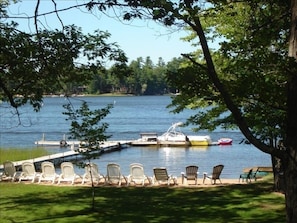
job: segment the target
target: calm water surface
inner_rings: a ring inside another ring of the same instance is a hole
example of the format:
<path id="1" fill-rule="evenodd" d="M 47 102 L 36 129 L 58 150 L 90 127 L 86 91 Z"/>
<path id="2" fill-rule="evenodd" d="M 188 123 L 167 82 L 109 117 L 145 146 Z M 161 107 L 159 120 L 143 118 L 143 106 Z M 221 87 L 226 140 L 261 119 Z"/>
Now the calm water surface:
<path id="1" fill-rule="evenodd" d="M 237 178 L 244 167 L 257 166 L 271 166 L 270 156 L 259 151 L 251 145 L 239 144 L 243 137 L 239 131 L 227 131 L 218 129 L 213 132 L 199 132 L 199 134 L 209 134 L 214 142 L 221 137 L 231 137 L 234 142 L 232 146 L 213 146 L 206 148 L 172 148 L 166 147 L 162 148 L 146 147 L 130 147 L 121 151 L 105 154 L 95 161 L 99 166 L 102 173 L 106 174 L 106 165 L 110 162 L 116 162 L 120 164 L 124 174 L 128 175 L 130 163 L 137 162 L 143 163 L 147 174 L 151 176 L 153 167 L 160 166 L 167 167 L 169 172 L 175 175 L 179 175 L 186 165 L 194 164 L 199 166 L 199 173 L 211 171 L 212 166 L 219 164 L 224 164 L 225 168 L 222 173 L 222 177 L 231 178 Z M 171 124 L 177 122 L 184 121 L 195 112 L 188 110 L 180 114 L 172 114 L 166 107 L 171 101 L 170 97 L 166 96 L 147 96 L 133 97 L 125 96 L 123 97 L 78 97 L 72 99 L 72 103 L 78 108 L 81 104 L 81 100 L 87 101 L 91 109 L 104 107 L 108 104 L 114 104 L 114 107 L 104 121 L 110 124 L 107 133 L 112 136 L 111 140 L 125 140 L 138 139 L 141 132 L 155 132 L 160 135 L 168 129 Z M 13 147 L 26 148 L 34 146 L 34 142 L 41 139 L 43 133 L 47 140 L 60 140 L 69 130 L 70 123 L 65 120 L 66 116 L 61 114 L 64 110 L 62 105 L 68 102 L 63 98 L 57 97 L 45 98 L 42 110 L 38 113 L 32 112 L 30 107 L 26 107 L 21 110 L 21 116 L 22 126 L 16 126 L 17 120 L 17 116 L 4 104 L 0 104 L 0 147 Z M 51 153 L 65 151 L 65 149 L 55 148 L 48 148 Z M 190 127 L 181 129 L 187 134 L 197 134 L 192 132 Z M 77 170 L 81 172 L 84 170 Z"/>

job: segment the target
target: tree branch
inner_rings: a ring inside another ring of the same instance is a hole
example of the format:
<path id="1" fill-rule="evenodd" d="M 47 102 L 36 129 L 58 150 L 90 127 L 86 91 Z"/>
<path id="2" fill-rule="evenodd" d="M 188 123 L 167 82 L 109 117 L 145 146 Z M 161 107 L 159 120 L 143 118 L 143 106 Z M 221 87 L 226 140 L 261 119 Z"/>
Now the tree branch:
<path id="1" fill-rule="evenodd" d="M 232 100 L 228 92 L 223 84 L 222 84 L 217 75 L 207 42 L 199 17 L 195 14 L 193 14 L 194 10 L 189 2 L 185 1 L 188 13 L 193 20 L 193 23 L 189 20 L 185 18 L 184 21 L 196 32 L 198 36 L 200 41 L 207 66 L 207 70 L 210 77 L 212 81 L 221 94 L 225 103 L 230 111 L 231 111 L 236 122 L 241 131 L 245 136 L 251 143 L 262 151 L 269 154 L 274 155 L 278 157 L 282 157 L 284 153 L 263 143 L 254 136 L 250 130 L 241 112 Z"/>

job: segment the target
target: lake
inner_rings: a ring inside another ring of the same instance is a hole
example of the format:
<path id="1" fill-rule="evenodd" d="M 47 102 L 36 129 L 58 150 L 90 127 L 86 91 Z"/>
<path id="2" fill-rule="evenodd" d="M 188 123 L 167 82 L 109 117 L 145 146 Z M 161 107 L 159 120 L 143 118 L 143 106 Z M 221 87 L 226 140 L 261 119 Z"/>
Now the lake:
<path id="1" fill-rule="evenodd" d="M 99 166 L 100 170 L 104 175 L 106 172 L 106 165 L 110 162 L 120 163 L 123 174 L 128 175 L 130 163 L 139 162 L 144 165 L 145 171 L 148 175 L 152 175 L 152 171 L 153 167 L 162 166 L 167 167 L 169 173 L 179 176 L 181 171 L 184 171 L 185 166 L 194 164 L 199 166 L 199 173 L 210 172 L 213 166 L 219 164 L 224 164 L 225 167 L 222 173 L 222 178 L 237 178 L 241 172 L 243 168 L 255 166 L 271 166 L 270 156 L 261 152 L 252 145 L 244 144 L 239 144 L 245 137 L 238 131 L 230 131 L 218 129 L 213 132 L 202 131 L 198 133 L 193 133 L 190 127 L 181 128 L 185 134 L 209 134 L 214 142 L 222 137 L 229 137 L 233 139 L 233 145 L 229 146 L 212 146 L 205 148 L 190 147 L 186 148 L 180 147 L 176 148 L 170 147 L 130 147 L 116 152 L 105 154 L 95 161 Z M 138 139 L 141 132 L 155 132 L 160 135 L 165 132 L 169 128 L 171 124 L 178 122 L 184 122 L 190 115 L 195 114 L 193 110 L 187 110 L 179 114 L 175 114 L 171 113 L 167 106 L 171 101 L 170 96 L 125 96 L 111 97 L 75 97 L 70 100 L 77 109 L 81 104 L 82 100 L 87 101 L 91 109 L 100 108 L 104 107 L 108 104 L 114 104 L 110 114 L 103 120 L 110 125 L 107 134 L 112 136 L 110 140 L 129 140 Z M 35 146 L 34 142 L 41 139 L 43 133 L 47 140 L 61 140 L 69 132 L 70 123 L 65 120 L 66 116 L 61 113 L 64 111 L 63 104 L 67 103 L 66 99 L 62 97 L 49 97 L 44 99 L 44 103 L 41 112 L 35 113 L 28 105 L 21 109 L 21 121 L 22 125 L 18 125 L 18 118 L 10 108 L 3 103 L 0 106 L 0 147 L 4 148 L 15 147 L 26 149 Z M 64 151 L 67 149 L 49 148 L 52 153 Z M 82 169 L 77 170 L 82 173 Z"/>

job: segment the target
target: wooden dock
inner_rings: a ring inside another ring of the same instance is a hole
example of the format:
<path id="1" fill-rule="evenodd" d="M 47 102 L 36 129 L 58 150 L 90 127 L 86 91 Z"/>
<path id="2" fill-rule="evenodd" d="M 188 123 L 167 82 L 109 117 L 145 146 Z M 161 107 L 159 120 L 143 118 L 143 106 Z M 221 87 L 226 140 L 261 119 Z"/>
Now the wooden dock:
<path id="1" fill-rule="evenodd" d="M 72 159 L 81 159 L 80 154 L 77 150 L 72 149 L 64 152 L 57 153 L 44 156 L 36 158 L 26 160 L 16 161 L 13 162 L 14 164 L 17 168 L 21 166 L 23 162 L 31 162 L 36 164 L 40 164 L 42 162 L 46 161 L 50 161 L 54 163 L 60 163 L 60 162 Z M 95 150 L 100 154 L 121 150 L 121 149 L 126 147 L 127 144 L 129 144 L 129 141 L 115 141 L 111 142 L 104 142 L 101 146 L 100 150 Z M 0 165 L 0 169 L 3 169 L 3 165 Z"/>
<path id="2" fill-rule="evenodd" d="M 135 140 L 131 142 L 131 145 L 134 146 L 164 146 L 168 147 L 173 146 L 173 147 L 182 146 L 188 146 L 190 145 L 189 142 L 170 141 L 147 141 Z"/>

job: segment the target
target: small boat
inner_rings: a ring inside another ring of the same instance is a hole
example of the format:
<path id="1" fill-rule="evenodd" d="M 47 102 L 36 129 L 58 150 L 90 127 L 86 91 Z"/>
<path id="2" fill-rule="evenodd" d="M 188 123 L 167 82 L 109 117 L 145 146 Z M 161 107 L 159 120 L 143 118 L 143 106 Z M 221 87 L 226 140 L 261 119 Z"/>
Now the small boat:
<path id="1" fill-rule="evenodd" d="M 180 142 L 184 142 L 188 141 L 188 140 L 187 136 L 178 129 L 177 128 L 184 124 L 182 122 L 178 122 L 169 127 L 169 129 L 163 134 L 162 135 L 157 137 L 157 140 L 160 141 L 169 141 Z"/>
<path id="2" fill-rule="evenodd" d="M 232 145 L 232 141 L 234 141 L 230 138 L 221 138 L 218 140 L 218 144 L 221 145 Z"/>
<path id="3" fill-rule="evenodd" d="M 186 135 L 181 131 L 179 127 L 183 125 L 182 121 L 177 123 L 174 123 L 166 132 L 157 138 L 158 142 L 161 144 L 163 144 L 165 142 L 173 142 L 182 144 L 190 146 L 207 146 L 212 144 L 212 142 L 210 136 Z"/>
<path id="4" fill-rule="evenodd" d="M 140 133 L 140 135 L 141 137 L 137 140 L 132 141 L 131 144 L 131 145 L 136 146 L 153 146 L 158 145 L 157 138 L 157 133 L 149 132 L 145 132 L 147 133 Z"/>
<path id="5" fill-rule="evenodd" d="M 157 140 L 158 144 L 162 145 L 173 146 L 189 146 L 190 144 L 190 143 L 187 136 L 184 134 L 178 129 L 184 123 L 179 122 L 177 123 L 175 123 L 171 126 L 169 128 L 165 133 L 160 136 L 157 137 Z"/>
<path id="6" fill-rule="evenodd" d="M 207 146 L 212 145 L 212 141 L 210 137 L 211 136 L 206 135 L 204 136 L 200 136 L 196 135 L 198 136 L 192 135 L 194 136 L 189 135 L 188 138 L 191 144 L 191 146 Z"/>

